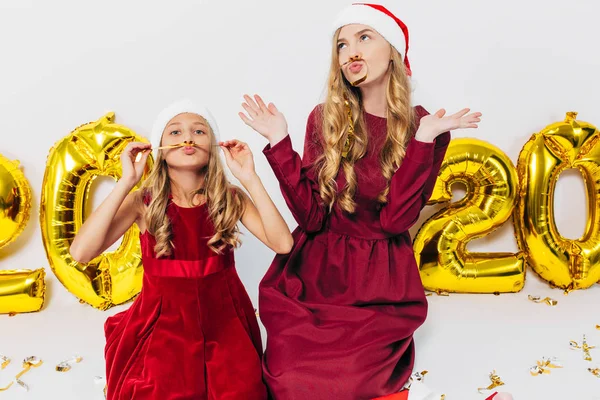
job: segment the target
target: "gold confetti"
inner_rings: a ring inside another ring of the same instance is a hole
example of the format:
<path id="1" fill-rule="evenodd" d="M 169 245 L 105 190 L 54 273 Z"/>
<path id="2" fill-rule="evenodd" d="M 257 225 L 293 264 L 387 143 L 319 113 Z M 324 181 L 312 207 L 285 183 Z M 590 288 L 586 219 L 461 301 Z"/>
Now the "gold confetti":
<path id="1" fill-rule="evenodd" d="M 539 296 L 528 295 L 528 299 L 533 302 L 538 303 L 545 303 L 549 305 L 550 306 L 554 306 L 558 304 L 557 300 L 555 300 L 549 297 L 546 297 L 543 299 Z"/>
<path id="2" fill-rule="evenodd" d="M 26 391 L 29 391 L 29 386 L 19 379 L 16 379 L 17 384 L 21 387 Z"/>
<path id="3" fill-rule="evenodd" d="M 78 363 L 82 361 L 82 357 L 77 355 L 71 358 L 71 359 L 60 362 L 55 368 L 57 372 L 65 372 L 69 371 L 72 367 L 71 367 L 70 363 L 74 363 L 72 362 Z"/>
<path id="4" fill-rule="evenodd" d="M 17 374 L 15 378 L 18 385 L 27 391 L 29 390 L 28 385 L 23 382 L 20 378 L 32 368 L 36 368 L 42 365 L 43 361 L 34 356 L 30 356 L 23 360 L 23 370 Z"/>
<path id="5" fill-rule="evenodd" d="M 477 389 L 479 393 L 483 393 L 480 391 L 485 390 L 491 390 L 499 386 L 505 385 L 504 384 L 504 383 L 498 375 L 497 375 L 495 370 L 493 370 L 489 375 L 489 376 L 491 383 L 488 387 L 484 388 L 479 388 Z"/>
<path id="6" fill-rule="evenodd" d="M 405 384 L 402 390 L 409 390 L 413 382 L 416 381 L 422 382 L 424 380 L 424 376 L 429 372 L 426 370 L 424 370 L 420 372 L 415 372 L 410 376 L 408 381 Z"/>
<path id="7" fill-rule="evenodd" d="M 0 392 L 8 390 L 13 384 L 14 382 L 11 381 L 6 387 L 0 388 Z"/>
<path id="8" fill-rule="evenodd" d="M 599 330 L 600 330 L 600 325 L 596 325 L 596 329 Z"/>
<path id="9" fill-rule="evenodd" d="M 600 378 L 600 368 L 588 368 L 589 373 L 590 372 L 597 377 Z"/>
<path id="10" fill-rule="evenodd" d="M 449 296 L 449 292 L 438 289 L 438 290 L 433 291 L 429 291 L 425 293 L 425 296 L 431 296 L 435 293 L 438 296 L 443 296 L 447 297 Z"/>
<path id="11" fill-rule="evenodd" d="M 3 355 L 0 355 L 0 361 L 2 361 L 2 363 L 0 366 L 1 367 L 0 369 L 4 369 L 10 364 L 11 360 L 11 359 Z"/>
<path id="12" fill-rule="evenodd" d="M 544 374 L 550 374 L 552 368 L 562 368 L 562 364 L 554 357 L 549 358 L 542 358 L 542 360 L 537 362 L 537 363 L 534 367 L 530 368 L 530 374 L 533 376 Z"/>
<path id="13" fill-rule="evenodd" d="M 573 350 L 580 349 L 583 351 L 584 355 L 584 360 L 588 361 L 592 361 L 592 358 L 589 351 L 595 348 L 597 346 L 592 346 L 588 345 L 585 334 L 584 336 L 583 334 L 583 340 L 581 345 L 574 341 L 570 341 L 570 348 Z"/>

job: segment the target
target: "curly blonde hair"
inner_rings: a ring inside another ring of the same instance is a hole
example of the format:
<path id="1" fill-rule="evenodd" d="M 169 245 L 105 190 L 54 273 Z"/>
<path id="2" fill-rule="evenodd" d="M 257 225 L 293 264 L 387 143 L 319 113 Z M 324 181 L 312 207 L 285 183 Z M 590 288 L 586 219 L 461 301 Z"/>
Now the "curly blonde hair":
<path id="1" fill-rule="evenodd" d="M 205 177 L 206 199 L 210 217 L 214 225 L 215 233 L 208 241 L 209 248 L 219 254 L 228 246 L 237 247 L 241 244 L 238 223 L 245 211 L 245 200 L 243 192 L 228 182 L 222 162 L 216 152 L 216 140 L 210 125 L 205 121 L 211 141 L 210 151 L 208 164 L 204 168 Z M 149 175 L 142 185 L 139 200 L 147 204 L 144 214 L 148 232 L 154 236 L 156 243 L 154 250 L 157 258 L 171 256 L 173 249 L 171 222 L 167 215 L 167 208 L 169 204 L 172 184 L 168 175 L 168 167 L 160 151 Z M 199 189 L 192 194 L 200 194 L 202 189 Z"/>
<path id="2" fill-rule="evenodd" d="M 339 63 L 337 44 L 340 28 L 334 36 L 332 56 L 328 84 L 328 91 L 322 111 L 323 154 L 316 159 L 315 163 L 318 167 L 318 179 L 321 197 L 330 210 L 338 201 L 341 209 L 349 213 L 354 213 L 356 208 L 354 198 L 357 187 L 357 180 L 353 165 L 367 153 L 368 138 L 363 113 L 360 90 L 349 83 L 343 75 Z M 411 132 L 414 126 L 414 115 L 411 103 L 410 81 L 400 54 L 395 48 L 391 47 L 390 76 L 387 87 L 387 136 L 380 155 L 380 160 L 383 176 L 389 182 L 402 161 Z M 345 99 L 349 102 L 353 118 L 355 140 L 346 158 L 342 157 L 342 148 L 348 133 L 349 125 Z M 347 184 L 338 192 L 336 178 L 340 169 L 344 172 Z M 389 190 L 389 183 L 377 198 L 380 203 L 385 204 Z"/>

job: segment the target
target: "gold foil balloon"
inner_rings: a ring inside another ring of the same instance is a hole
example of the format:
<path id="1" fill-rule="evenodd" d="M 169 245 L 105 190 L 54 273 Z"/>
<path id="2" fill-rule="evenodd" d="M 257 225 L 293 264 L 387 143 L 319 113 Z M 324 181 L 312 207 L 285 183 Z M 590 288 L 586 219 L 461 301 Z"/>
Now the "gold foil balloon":
<path id="1" fill-rule="evenodd" d="M 598 130 L 591 124 L 575 120 L 577 113 L 569 111 L 564 121 L 552 124 L 533 136 L 524 146 L 518 159 L 518 169 L 521 186 L 519 199 L 514 218 L 520 247 L 525 253 L 528 263 L 541 277 L 552 285 L 568 290 L 589 287 L 600 280 L 600 136 Z M 581 172 L 585 184 L 588 203 L 587 214 L 588 218 L 584 234 L 580 239 L 574 240 L 562 237 L 558 231 L 554 216 L 554 192 L 557 180 L 562 172 L 570 168 L 576 168 Z"/>
<path id="2" fill-rule="evenodd" d="M 38 311 L 42 309 L 45 298 L 45 272 L 43 268 L 34 270 L 4 270 L 0 271 L 0 314 L 6 314 L 32 312 Z"/>
<path id="3" fill-rule="evenodd" d="M 5 247 L 19 236 L 27 224 L 30 215 L 31 203 L 31 190 L 28 182 L 20 169 L 18 161 L 11 161 L 0 155 L 0 249 Z M 45 298 L 45 274 L 43 268 L 34 271 L 28 270 L 0 270 L 0 314 L 8 314 L 39 311 L 43 306 Z"/>
<path id="4" fill-rule="evenodd" d="M 28 222 L 31 206 L 31 190 L 28 182 L 20 169 L 18 161 L 10 161 L 0 154 L 0 248 L 4 247 L 13 241 L 23 230 Z"/>
<path id="5" fill-rule="evenodd" d="M 517 193 L 517 175 L 515 167 L 510 160 L 501 150 L 490 144 L 479 140 L 466 138 L 452 140 L 440 170 L 429 204 L 448 202 L 452 199 L 451 185 L 455 183 L 463 183 L 466 187 L 466 196 L 458 202 L 450 204 L 427 220 L 420 229 L 414 240 L 414 251 L 424 287 L 433 291 L 473 293 L 515 292 L 523 288 L 525 277 L 525 266 L 522 254 L 502 253 L 471 253 L 466 248 L 468 242 L 491 232 L 507 221 L 514 209 Z"/>
<path id="6" fill-rule="evenodd" d="M 82 125 L 57 143 L 50 151 L 47 161 L 41 196 L 40 219 L 43 241 L 51 267 L 62 284 L 72 293 L 80 299 L 96 308 L 104 310 L 132 299 L 140 291 L 143 273 L 138 229 L 135 224 L 126 232 L 119 247 L 113 252 L 106 252 L 86 264 L 77 263 L 68 252 L 77 230 L 81 227 L 91 185 L 97 176 L 108 176 L 117 180 L 121 175 L 120 154 L 128 143 L 134 141 L 147 141 L 125 126 L 114 124 L 114 113 L 109 113 L 95 122 Z M 149 158 L 148 166 L 152 165 Z"/>

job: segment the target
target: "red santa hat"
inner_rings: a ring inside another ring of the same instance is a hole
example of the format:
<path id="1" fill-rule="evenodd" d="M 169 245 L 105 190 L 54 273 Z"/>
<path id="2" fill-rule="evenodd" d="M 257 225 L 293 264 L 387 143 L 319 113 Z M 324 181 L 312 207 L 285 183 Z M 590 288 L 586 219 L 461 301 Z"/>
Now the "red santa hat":
<path id="1" fill-rule="evenodd" d="M 401 55 L 408 75 L 412 75 L 409 61 L 407 55 L 409 47 L 409 35 L 407 26 L 389 10 L 382 5 L 362 3 L 353 3 L 341 11 L 338 15 L 333 26 L 333 32 L 346 25 L 353 24 L 360 24 L 369 26 L 374 29 L 390 43 Z"/>

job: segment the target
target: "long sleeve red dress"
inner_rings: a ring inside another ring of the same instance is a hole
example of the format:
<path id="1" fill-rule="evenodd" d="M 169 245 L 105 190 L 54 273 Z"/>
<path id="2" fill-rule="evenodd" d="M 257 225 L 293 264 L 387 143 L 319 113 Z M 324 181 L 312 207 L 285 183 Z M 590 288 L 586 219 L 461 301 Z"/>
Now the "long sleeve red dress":
<path id="1" fill-rule="evenodd" d="M 403 161 L 391 179 L 387 205 L 382 207 L 377 198 L 387 183 L 381 172 L 379 156 L 387 134 L 387 119 L 364 113 L 369 140 L 367 154 L 355 164 L 358 186 L 355 198 L 357 208 L 354 214 L 346 213 L 336 206 L 329 212 L 320 197 L 314 161 L 322 151 L 321 117 L 319 105 L 308 118 L 303 159 L 294 151 L 289 136 L 272 147 L 268 146 L 263 151 L 274 172 L 288 206 L 299 226 L 293 233 L 295 243 L 290 254 L 276 256 L 259 287 L 259 307 L 261 319 L 267 331 L 267 346 L 263 361 L 263 371 L 270 393 L 275 400 L 293 400 L 370 399 L 399 392 L 412 372 L 414 357 L 413 333 L 426 319 L 427 304 L 408 230 L 416 222 L 432 191 L 450 139 L 450 132 L 443 133 L 432 143 L 418 142 L 412 133 Z M 414 110 L 417 123 L 428 112 L 418 105 Z M 337 188 L 343 188 L 346 182 L 341 171 L 337 177 Z"/>

